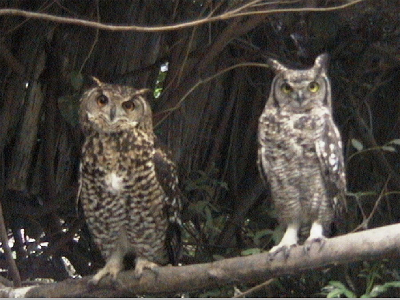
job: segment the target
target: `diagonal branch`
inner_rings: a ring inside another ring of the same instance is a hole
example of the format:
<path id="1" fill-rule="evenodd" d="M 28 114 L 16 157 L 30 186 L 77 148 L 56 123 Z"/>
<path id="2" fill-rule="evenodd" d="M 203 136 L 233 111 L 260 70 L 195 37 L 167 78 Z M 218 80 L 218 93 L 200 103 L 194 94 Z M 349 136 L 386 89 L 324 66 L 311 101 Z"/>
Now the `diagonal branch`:
<path id="1" fill-rule="evenodd" d="M 16 73 L 21 76 L 25 76 L 25 67 L 12 53 L 6 46 L 3 41 L 0 41 L 0 58 L 2 58 L 11 69 Z"/>
<path id="2" fill-rule="evenodd" d="M 4 251 L 11 276 L 13 279 L 13 283 L 15 287 L 20 287 L 21 285 L 21 280 L 18 268 L 17 267 L 15 260 L 13 258 L 11 249 L 9 245 L 9 241 L 7 233 L 7 228 L 6 228 L 1 202 L 0 205 L 0 239 L 2 243 L 2 247 Z"/>
<path id="3" fill-rule="evenodd" d="M 345 264 L 350 262 L 388 258 L 400 258 L 400 224 L 396 224 L 328 239 L 322 249 L 318 249 L 317 245 L 313 246 L 309 253 L 305 253 L 304 247 L 299 246 L 292 249 L 289 258 L 285 260 L 279 253 L 274 260 L 270 260 L 268 253 L 257 254 L 245 257 L 239 257 L 221 260 L 216 262 L 176 267 L 162 267 L 153 272 L 146 270 L 140 280 L 134 279 L 133 271 L 122 272 L 118 277 L 119 289 L 110 288 L 110 283 L 105 280 L 97 289 L 88 289 L 87 283 L 90 277 L 86 277 L 82 279 L 70 279 L 58 283 L 35 287 L 19 289 L 6 289 L 0 290 L 0 297 L 16 296 L 29 297 L 94 297 L 99 296 L 116 297 L 142 295 L 161 295 L 186 292 L 204 289 L 210 289 L 230 285 L 259 283 L 275 277 L 298 273 L 307 270 L 333 265 Z"/>
<path id="4" fill-rule="evenodd" d="M 390 164 L 386 158 L 384 153 L 378 145 L 370 129 L 364 120 L 361 116 L 358 110 L 355 110 L 352 117 L 353 123 L 352 122 L 353 127 L 357 132 L 364 145 L 366 145 L 366 148 L 375 148 L 379 150 L 374 152 L 374 156 L 377 162 L 377 166 L 380 171 L 384 174 L 388 174 L 391 180 L 395 185 L 397 189 L 400 189 L 400 176 L 394 168 Z"/>

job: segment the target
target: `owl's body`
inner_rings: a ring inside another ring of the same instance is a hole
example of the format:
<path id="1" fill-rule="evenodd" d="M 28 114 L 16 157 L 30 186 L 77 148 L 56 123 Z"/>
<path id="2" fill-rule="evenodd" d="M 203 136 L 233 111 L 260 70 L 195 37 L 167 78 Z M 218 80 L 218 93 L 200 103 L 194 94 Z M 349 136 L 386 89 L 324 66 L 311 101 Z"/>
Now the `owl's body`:
<path id="1" fill-rule="evenodd" d="M 323 241 L 325 232 L 344 204 L 344 195 L 346 187 L 342 149 L 341 138 L 332 116 L 330 83 L 326 73 L 327 55 L 321 55 L 316 60 L 315 64 L 311 69 L 301 70 L 295 70 L 287 68 L 275 60 L 269 60 L 277 74 L 273 81 L 270 96 L 259 120 L 259 129 L 258 134 L 259 150 L 258 163 L 260 171 L 265 180 L 269 182 L 272 195 L 280 223 L 286 227 L 285 233 L 280 243 L 271 249 L 272 254 L 283 250 L 287 254 L 291 246 L 298 244 L 298 236 L 300 228 L 306 226 L 311 226 L 310 234 L 306 242 Z"/>
<path id="2" fill-rule="evenodd" d="M 133 253 L 136 258 L 135 273 L 139 276 L 144 269 L 175 262 L 180 250 L 180 193 L 174 164 L 156 144 L 156 139 L 153 133 L 150 107 L 145 99 L 144 90 L 137 90 L 129 87 L 106 84 L 101 84 L 84 94 L 81 101 L 80 120 L 85 136 L 85 142 L 83 146 L 80 177 L 81 185 L 79 198 L 82 204 L 87 223 L 95 241 L 106 261 L 106 266 L 94 276 L 93 283 L 97 283 L 105 275 L 110 274 L 114 279 L 123 266 L 123 259 L 126 254 Z"/>

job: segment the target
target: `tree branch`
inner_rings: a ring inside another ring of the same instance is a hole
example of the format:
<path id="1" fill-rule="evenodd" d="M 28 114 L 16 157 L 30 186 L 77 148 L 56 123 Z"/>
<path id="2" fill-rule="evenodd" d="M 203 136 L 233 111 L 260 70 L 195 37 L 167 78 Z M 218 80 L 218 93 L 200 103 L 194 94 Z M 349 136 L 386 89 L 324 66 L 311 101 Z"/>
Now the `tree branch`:
<path id="1" fill-rule="evenodd" d="M 0 41 L 0 56 L 12 70 L 16 73 L 21 76 L 25 76 L 25 68 L 23 64 L 17 59 L 3 42 L 4 41 Z"/>
<path id="2" fill-rule="evenodd" d="M 290 257 L 285 260 L 280 253 L 271 261 L 267 252 L 250 256 L 232 258 L 214 262 L 180 267 L 162 267 L 153 272 L 146 270 L 140 280 L 134 279 L 133 271 L 121 272 L 118 277 L 119 289 L 110 288 L 110 283 L 107 278 L 95 289 L 88 289 L 87 283 L 90 277 L 79 279 L 70 279 L 57 283 L 34 287 L 15 289 L 0 289 L 0 297 L 13 297 L 17 296 L 28 297 L 96 297 L 100 296 L 115 297 L 143 295 L 159 295 L 186 292 L 238 284 L 250 284 L 259 283 L 275 277 L 298 273 L 306 270 L 324 267 L 330 265 L 344 264 L 357 261 L 381 259 L 390 257 L 395 258 L 400 258 L 400 224 L 396 224 L 328 239 L 322 248 L 318 250 L 318 245 L 314 245 L 309 253 L 305 253 L 303 245 L 293 248 L 290 253 Z"/>
<path id="3" fill-rule="evenodd" d="M 202 18 L 197 20 L 187 22 L 178 24 L 155 26 L 120 25 L 113 25 L 81 19 L 57 16 L 49 14 L 22 10 L 18 9 L 0 9 L 0 16 L 8 15 L 15 16 L 19 16 L 27 18 L 44 20 L 59 23 L 69 24 L 111 31 L 128 31 L 151 32 L 156 32 L 176 30 L 200 25 L 221 20 L 226 20 L 238 17 L 242 17 L 251 15 L 262 14 L 284 13 L 291 12 L 310 12 L 333 11 L 349 7 L 367 0 L 353 0 L 341 5 L 331 7 L 319 8 L 289 8 L 275 9 L 242 11 L 242 9 L 236 9 L 232 11 L 228 11 L 218 16 Z"/>
<path id="4" fill-rule="evenodd" d="M 0 205 L 0 239 L 2 243 L 2 247 L 6 257 L 6 259 L 9 269 L 10 274 L 13 279 L 13 283 L 15 287 L 20 287 L 21 285 L 21 280 L 20 276 L 19 271 L 13 258 L 11 249 L 9 245 L 8 235 L 7 234 L 7 230 L 4 219 L 2 207 L 1 202 Z"/>
<path id="5" fill-rule="evenodd" d="M 384 152 L 379 148 L 377 143 L 370 129 L 364 120 L 361 116 L 358 110 L 355 110 L 352 117 L 353 122 L 352 123 L 353 128 L 354 128 L 363 142 L 367 149 L 370 148 L 375 148 L 379 150 L 374 151 L 374 156 L 378 162 L 377 165 L 378 169 L 384 174 L 387 174 L 391 176 L 391 180 L 395 185 L 397 189 L 400 189 L 400 177 L 396 170 L 392 167 L 386 158 Z"/>

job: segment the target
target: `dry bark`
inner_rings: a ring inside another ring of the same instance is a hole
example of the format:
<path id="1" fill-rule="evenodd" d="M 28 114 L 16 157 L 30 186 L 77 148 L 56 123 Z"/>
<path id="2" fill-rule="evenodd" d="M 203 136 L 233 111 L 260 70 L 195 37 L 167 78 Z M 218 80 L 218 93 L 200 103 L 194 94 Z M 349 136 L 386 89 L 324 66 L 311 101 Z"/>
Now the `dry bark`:
<path id="1" fill-rule="evenodd" d="M 165 267 L 157 269 L 155 273 L 147 270 L 139 280 L 133 278 L 133 271 L 122 272 L 118 277 L 118 288 L 106 280 L 96 288 L 88 288 L 87 284 L 90 277 L 79 279 L 71 279 L 52 284 L 18 289 L 7 288 L 0 290 L 0 297 L 84 297 L 116 297 L 142 295 L 161 295 L 186 292 L 238 284 L 249 284 L 262 282 L 272 278 L 327 266 L 344 264 L 357 261 L 400 257 L 400 223 L 356 233 L 352 233 L 327 240 L 322 249 L 315 244 L 307 254 L 302 246 L 292 248 L 290 255 L 286 260 L 280 253 L 272 261 L 267 252 L 245 257 L 237 257 L 209 263 L 191 265 L 180 267 Z"/>

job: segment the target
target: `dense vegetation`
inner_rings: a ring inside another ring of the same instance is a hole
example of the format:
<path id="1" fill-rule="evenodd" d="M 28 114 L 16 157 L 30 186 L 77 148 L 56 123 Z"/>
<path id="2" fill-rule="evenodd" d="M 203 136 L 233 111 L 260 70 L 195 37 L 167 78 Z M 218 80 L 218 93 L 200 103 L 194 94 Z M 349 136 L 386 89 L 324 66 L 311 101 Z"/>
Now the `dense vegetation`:
<path id="1" fill-rule="evenodd" d="M 298 66 L 309 66 L 320 52 L 329 52 L 335 117 L 343 137 L 348 181 L 348 212 L 336 227 L 341 234 L 400 222 L 400 85 L 400 2 L 396 0 L 366 0 L 335 10 L 327 8 L 352 3 L 344 0 L 270 1 L 136 0 L 132 1 L 78 0 L 52 1 L 2 0 L 0 8 L 10 8 L 117 25 L 159 26 L 157 30 L 112 31 L 37 18 L 0 14 L 0 119 L 0 198 L 10 244 L 22 281 L 44 278 L 60 281 L 67 278 L 92 274 L 103 262 L 91 239 L 76 199 L 77 175 L 82 137 L 77 121 L 79 97 L 90 82 L 89 76 L 96 76 L 103 81 L 154 89 L 155 98 L 152 104 L 157 135 L 169 148 L 179 170 L 181 187 L 187 199 L 184 209 L 184 264 L 213 261 L 221 258 L 259 253 L 272 247 L 282 234 L 268 192 L 261 181 L 256 165 L 256 135 L 258 118 L 264 106 L 273 74 L 265 63 L 267 57 L 275 57 Z M 370 295 L 374 285 L 400 280 L 400 263 L 383 261 L 358 263 L 279 278 L 251 296 L 296 297 L 324 296 L 333 291 L 346 296 Z M 189 296 L 231 296 L 235 290 L 228 288 L 200 292 Z M 205 20 L 197 24 L 164 30 L 162 25 L 181 24 L 194 20 Z M 399 289 L 388 287 L 382 295 L 400 297 Z M 9 270 L 9 262 L 2 258 L 0 269 Z M 12 280 L 11 273 L 3 272 L 4 277 Z M 285 8 L 288 12 L 269 12 Z M 242 291 L 251 286 L 237 286 Z"/>

